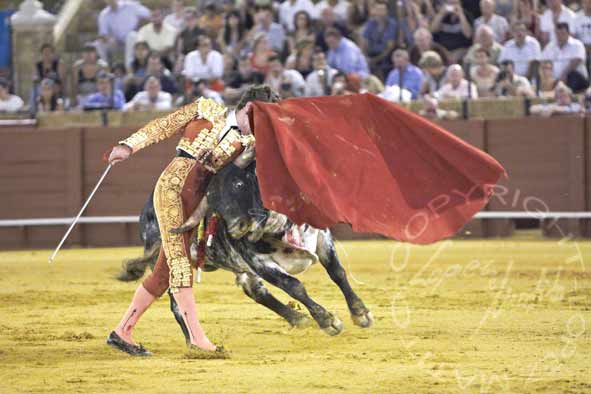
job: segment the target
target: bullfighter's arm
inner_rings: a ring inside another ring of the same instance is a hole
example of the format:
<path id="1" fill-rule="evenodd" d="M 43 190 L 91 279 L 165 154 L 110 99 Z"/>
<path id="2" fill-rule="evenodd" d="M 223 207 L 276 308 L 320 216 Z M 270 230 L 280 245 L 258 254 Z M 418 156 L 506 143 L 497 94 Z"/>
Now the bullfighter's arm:
<path id="1" fill-rule="evenodd" d="M 127 146 L 132 149 L 133 153 L 153 144 L 157 143 L 170 137 L 179 131 L 198 114 L 198 100 L 185 106 L 170 114 L 151 121 L 139 130 L 126 139 L 119 142 L 119 143 Z"/>
<path id="2" fill-rule="evenodd" d="M 169 138 L 180 131 L 192 120 L 197 117 L 206 119 L 215 122 L 226 110 L 210 99 L 200 98 L 193 102 L 183 107 L 170 114 L 152 121 L 126 139 L 118 143 L 128 146 L 134 153 L 146 147 Z"/>

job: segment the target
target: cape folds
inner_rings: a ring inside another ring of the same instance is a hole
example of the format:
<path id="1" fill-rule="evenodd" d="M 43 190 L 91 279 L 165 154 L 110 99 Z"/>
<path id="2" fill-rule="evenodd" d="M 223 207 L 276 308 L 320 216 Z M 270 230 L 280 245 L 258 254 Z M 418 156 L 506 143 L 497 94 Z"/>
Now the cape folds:
<path id="1" fill-rule="evenodd" d="M 345 96 L 289 99 L 278 103 L 254 102 L 253 120 L 257 151 L 257 173 L 264 206 L 284 214 L 297 224 L 306 223 L 318 228 L 325 228 L 340 222 L 350 223 L 354 231 L 378 233 L 397 240 L 421 244 L 430 243 L 454 235 L 480 210 L 485 206 L 491 194 L 491 189 L 506 172 L 495 159 L 434 124 L 397 105 L 370 94 L 358 94 Z"/>

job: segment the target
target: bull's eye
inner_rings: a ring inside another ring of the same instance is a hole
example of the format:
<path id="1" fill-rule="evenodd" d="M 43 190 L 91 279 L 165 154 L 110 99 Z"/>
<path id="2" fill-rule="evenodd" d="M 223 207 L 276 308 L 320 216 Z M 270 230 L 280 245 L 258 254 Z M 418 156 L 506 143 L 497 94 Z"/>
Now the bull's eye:
<path id="1" fill-rule="evenodd" d="M 234 182 L 234 186 L 235 190 L 241 190 L 245 187 L 245 183 L 242 180 L 238 180 Z"/>

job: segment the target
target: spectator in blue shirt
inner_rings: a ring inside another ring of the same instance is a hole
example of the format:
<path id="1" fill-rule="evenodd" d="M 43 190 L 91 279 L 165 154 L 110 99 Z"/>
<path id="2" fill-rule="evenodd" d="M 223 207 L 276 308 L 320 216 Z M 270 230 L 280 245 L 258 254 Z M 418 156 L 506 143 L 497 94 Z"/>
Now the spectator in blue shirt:
<path id="1" fill-rule="evenodd" d="M 397 24 L 394 18 L 388 17 L 388 8 L 385 1 L 379 0 L 373 4 L 371 9 L 372 17 L 367 23 L 362 32 L 362 48 L 369 59 L 369 63 L 372 73 L 383 79 L 387 72 L 393 67 L 390 59 L 393 49 L 394 51 L 397 34 Z"/>
<path id="2" fill-rule="evenodd" d="M 352 73 L 356 73 L 363 77 L 369 75 L 369 70 L 366 58 L 360 48 L 352 41 L 342 36 L 339 30 L 332 28 L 326 29 L 325 40 L 329 48 L 327 55 L 328 63 L 330 66 L 347 74 Z"/>
<path id="3" fill-rule="evenodd" d="M 255 21 L 256 23 L 253 29 L 256 32 L 262 32 L 267 34 L 267 39 L 271 47 L 276 53 L 283 53 L 286 38 L 285 31 L 282 25 L 273 22 L 273 9 L 270 3 L 268 4 L 260 5 L 256 7 Z"/>
<path id="4" fill-rule="evenodd" d="M 113 91 L 112 82 L 113 78 L 111 74 L 104 72 L 100 72 L 97 76 L 97 92 L 88 96 L 82 104 L 85 110 L 102 109 L 112 109 L 121 110 L 126 102 L 123 94 L 120 90 Z"/>
<path id="5" fill-rule="evenodd" d="M 386 81 L 386 86 L 392 86 L 397 85 L 402 88 L 409 90 L 412 94 L 412 99 L 416 99 L 418 96 L 422 86 L 424 75 L 420 69 L 410 63 L 408 51 L 401 49 L 399 49 L 393 52 L 392 59 L 394 67 L 390 72 Z"/>

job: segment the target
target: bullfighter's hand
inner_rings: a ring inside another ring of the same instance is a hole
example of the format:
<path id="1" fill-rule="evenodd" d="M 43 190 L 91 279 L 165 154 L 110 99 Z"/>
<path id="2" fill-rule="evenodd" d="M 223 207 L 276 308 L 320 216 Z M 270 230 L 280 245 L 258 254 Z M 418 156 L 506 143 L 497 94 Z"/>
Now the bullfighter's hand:
<path id="1" fill-rule="evenodd" d="M 132 153 L 131 149 L 127 146 L 123 145 L 118 145 L 114 147 L 113 148 L 108 158 L 108 162 L 113 165 L 125 160 L 130 157 L 131 153 Z"/>

